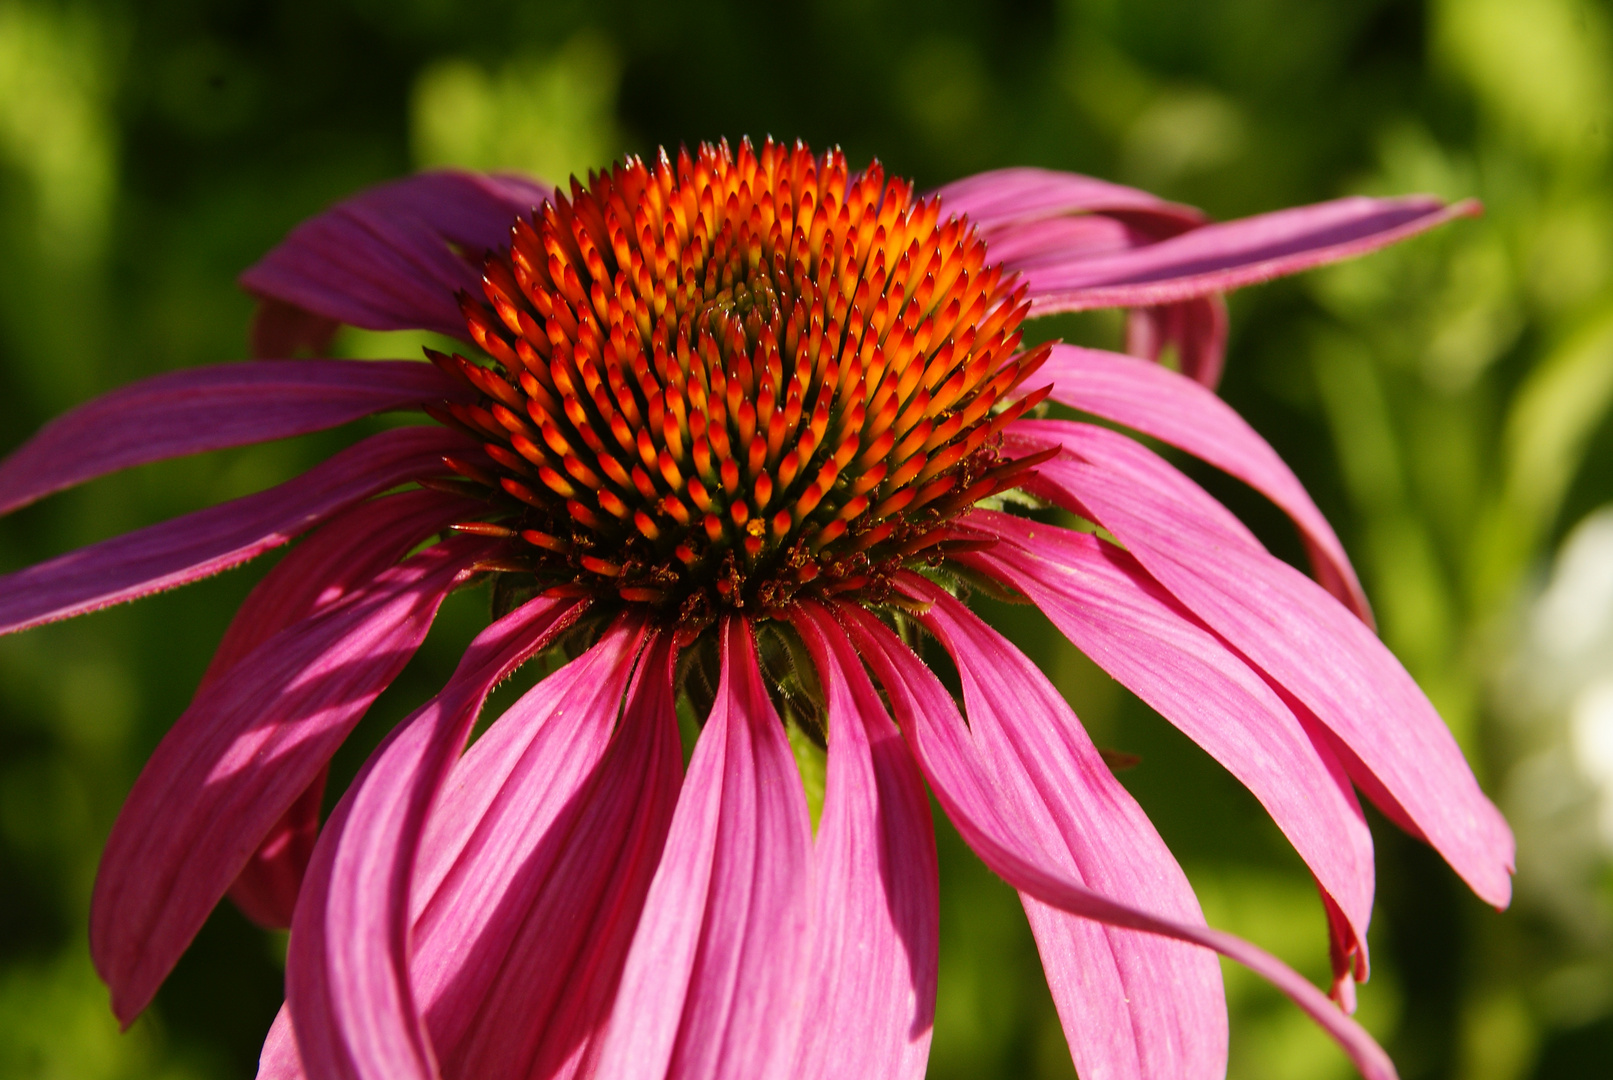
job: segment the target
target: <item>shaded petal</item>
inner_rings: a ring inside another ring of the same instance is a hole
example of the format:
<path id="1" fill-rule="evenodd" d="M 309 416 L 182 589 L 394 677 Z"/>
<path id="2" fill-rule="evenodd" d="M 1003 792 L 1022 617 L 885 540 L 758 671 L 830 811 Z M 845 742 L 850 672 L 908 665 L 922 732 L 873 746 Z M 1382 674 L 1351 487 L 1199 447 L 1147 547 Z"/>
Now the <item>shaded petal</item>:
<path id="1" fill-rule="evenodd" d="M 413 901 L 422 911 L 415 923 L 414 985 L 446 1075 L 483 1078 L 568 1077 L 585 1073 L 614 1000 L 621 972 L 676 804 L 683 763 L 674 705 L 671 636 L 662 634 L 644 652 L 631 691 L 627 687 L 632 644 L 587 671 L 579 670 L 571 692 L 549 698 L 554 714 L 534 730 L 535 718 L 504 715 L 455 768 L 423 842 Z M 611 731 L 624 690 L 628 693 L 620 724 Z"/>
<path id="2" fill-rule="evenodd" d="M 468 389 L 430 364 L 412 361 L 270 360 L 203 367 L 163 374 L 124 386 L 61 415 L 0 463 L 0 515 L 56 491 L 132 466 L 212 450 L 289 437 L 341 425 L 371 414 L 446 398 L 464 399 Z"/>
<path id="3" fill-rule="evenodd" d="M 1009 223 L 1067 215 L 1102 213 L 1130 213 L 1157 219 L 1162 227 L 1169 226 L 1174 233 L 1202 225 L 1208 220 L 1196 208 L 1168 202 L 1147 192 L 1078 174 L 1028 167 L 1014 167 L 979 173 L 944 186 L 936 190 L 946 211 L 967 215 L 980 229 L 987 230 Z"/>
<path id="4" fill-rule="evenodd" d="M 262 838 L 227 891 L 227 895 L 250 920 L 268 929 L 289 929 L 303 876 L 318 836 L 323 798 L 328 778 L 328 766 L 318 770 L 313 780 Z"/>
<path id="5" fill-rule="evenodd" d="M 794 621 L 809 649 L 828 698 L 828 765 L 825 795 L 814 848 L 813 948 L 807 970 L 807 1010 L 794 1080 L 836 1080 L 843 1077 L 914 1078 L 924 1076 L 933 1025 L 936 989 L 939 915 L 938 867 L 928 799 L 918 770 L 845 633 L 825 609 L 803 603 Z"/>
<path id="6" fill-rule="evenodd" d="M 896 716 L 936 796 L 965 839 L 989 867 L 1015 887 L 1049 906 L 1081 917 L 1201 945 L 1237 960 L 1268 979 L 1311 1015 L 1341 1045 L 1368 1080 L 1394 1080 L 1393 1065 L 1365 1030 L 1333 1006 L 1325 995 L 1277 959 L 1235 936 L 1203 926 L 1169 919 L 1091 889 L 1068 869 L 1069 855 L 1050 833 L 1053 810 L 1046 803 L 1060 792 L 1044 792 L 1020 783 L 1004 786 L 998 763 L 984 753 L 941 682 L 882 623 L 858 609 L 841 609 L 864 656 L 884 686 Z M 1155 1002 L 1139 1002 L 1140 1008 L 1159 1007 Z"/>
<path id="7" fill-rule="evenodd" d="M 1364 624 L 1309 578 L 1259 549 L 1225 541 L 1224 508 L 1190 480 L 1131 438 L 1088 425 L 1083 426 L 1079 458 L 1069 450 L 1042 464 L 1031 486 L 1098 522 L 1120 540 L 1144 568 L 1187 607 L 1312 712 L 1351 752 L 1343 759 L 1353 778 L 1376 803 L 1384 792 L 1482 899 L 1500 908 L 1508 903 L 1515 848 L 1509 827 L 1481 790 L 1444 722 L 1400 663 Z"/>
<path id="8" fill-rule="evenodd" d="M 457 520 L 473 517 L 483 505 L 472 499 L 429 490 L 413 490 L 359 504 L 336 516 L 283 558 L 250 593 L 234 617 L 199 684 L 206 686 L 282 629 L 342 601 L 354 589 L 369 582 L 426 539 Z M 228 893 L 250 919 L 268 927 L 289 927 L 298 889 L 318 832 L 325 777 L 324 769 L 270 830 Z"/>
<path id="9" fill-rule="evenodd" d="M 341 325 L 338 321 L 314 314 L 292 304 L 272 299 L 261 299 L 253 314 L 248 334 L 251 354 L 255 358 L 294 357 L 305 351 L 319 357 L 327 354 Z"/>
<path id="10" fill-rule="evenodd" d="M 438 790 L 460 752 L 484 700 L 494 686 L 543 647 L 579 607 L 576 601 L 543 597 L 531 601 L 491 625 L 473 641 L 444 690 L 397 727 L 370 758 L 327 822 L 311 861 L 294 920 L 287 963 L 288 1000 L 304 1069 L 317 1078 L 434 1079 L 437 1059 L 414 1002 L 409 980 L 410 881 L 422 829 Z"/>
<path id="11" fill-rule="evenodd" d="M 1182 923 L 1203 926 L 1203 917 L 1188 881 L 1140 807 L 1113 776 L 1066 703 L 1034 664 L 954 598 L 910 573 L 899 580 L 902 589 L 930 606 L 918 620 L 945 645 L 961 674 L 971 747 L 991 769 L 1000 797 L 1043 811 L 1036 825 L 1040 847 L 1057 858 L 1057 871 L 1097 891 Z M 1171 940 L 1075 918 L 1028 896 L 1025 905 L 1078 1071 L 1088 1077 L 1221 1077 L 1226 1067 L 1227 1022 L 1219 967 L 1213 955 Z"/>
<path id="12" fill-rule="evenodd" d="M 728 616 L 722 626 L 721 676 L 715 702 L 697 743 L 662 856 L 628 958 L 595 1075 L 603 1080 L 674 1078 L 769 1080 L 790 1076 L 803 1010 L 802 979 L 808 939 L 812 831 L 803 788 L 783 726 L 767 697 L 747 622 Z"/>
<path id="13" fill-rule="evenodd" d="M 1213 390 L 1218 384 L 1223 370 L 1229 325 L 1226 303 L 1222 294 L 1216 293 L 1173 304 L 1133 309 L 1128 318 L 1127 353 L 1158 363 L 1168 346 L 1175 349 L 1178 367 L 1183 375 Z"/>
<path id="14" fill-rule="evenodd" d="M 1428 195 L 1380 199 L 1356 196 L 1204 226 L 1135 250 L 1094 257 L 1077 253 L 1061 264 L 1045 264 L 1025 269 L 1034 315 L 1104 307 L 1153 306 L 1231 290 L 1377 250 L 1453 219 L 1479 213 L 1479 204 L 1469 201 L 1450 206 Z"/>
<path id="15" fill-rule="evenodd" d="M 227 673 L 205 687 L 159 745 L 133 787 L 108 840 L 96 881 L 90 924 L 92 957 L 112 992 L 114 1012 L 126 1023 L 141 1011 L 269 829 L 307 788 L 353 725 L 414 654 L 443 598 L 468 565 L 487 551 L 486 541 L 437 544 L 355 592 L 348 602 L 276 634 Z"/>
<path id="16" fill-rule="evenodd" d="M 240 284 L 255 295 L 292 306 L 328 320 L 374 330 L 426 329 L 462 338 L 468 336 L 456 297 L 461 290 L 478 291 L 484 253 L 507 244 L 512 223 L 548 198 L 553 190 L 520 177 L 440 171 L 426 172 L 369 189 L 298 225 L 284 241 L 240 276 Z"/>
<path id="17" fill-rule="evenodd" d="M 962 556 L 962 560 L 1019 589 L 1087 656 L 1200 745 L 1250 789 L 1293 844 L 1342 915 L 1341 963 L 1364 951 L 1374 892 L 1373 840 L 1348 779 L 1329 749 L 1315 745 L 1301 720 L 1255 670 L 1151 578 L 1129 554 L 1092 536 L 995 513 L 976 513 L 966 521 L 1004 540 L 988 551 Z"/>
<path id="18" fill-rule="evenodd" d="M 371 437 L 277 487 L 97 543 L 0 578 L 0 633 L 9 633 L 88 612 L 207 577 L 241 563 L 282 544 L 349 505 L 404 482 L 443 472 L 442 455 L 478 451 L 467 437 L 433 425 L 389 430 Z"/>
<path id="19" fill-rule="evenodd" d="M 1189 452 L 1255 488 L 1288 514 L 1297 526 L 1318 580 L 1370 625 L 1371 611 L 1352 565 L 1334 531 L 1291 470 L 1264 439 L 1228 405 L 1207 388 L 1157 365 L 1105 351 L 1056 344 L 1038 376 L 1053 381 L 1052 399 L 1147 434 Z M 1026 421 L 1014 426 L 1015 433 L 1050 445 L 1081 434 L 1062 421 Z"/>

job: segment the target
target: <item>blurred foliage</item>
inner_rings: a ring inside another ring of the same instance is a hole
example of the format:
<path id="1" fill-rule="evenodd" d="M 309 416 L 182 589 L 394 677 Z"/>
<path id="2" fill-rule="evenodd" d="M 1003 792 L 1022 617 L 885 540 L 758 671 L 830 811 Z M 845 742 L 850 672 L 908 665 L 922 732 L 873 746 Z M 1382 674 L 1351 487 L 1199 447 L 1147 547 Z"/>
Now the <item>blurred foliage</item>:
<path id="1" fill-rule="evenodd" d="M 1382 889 L 1361 1019 L 1385 1041 L 1408 1080 L 1602 1077 L 1613 1069 L 1613 830 L 1596 826 L 1613 726 L 1613 636 L 1584 638 L 1573 665 L 1540 661 L 1563 602 L 1613 562 L 1613 543 L 1549 567 L 1566 534 L 1613 497 L 1613 12 L 1587 0 L 954 0 L 761 6 L 728 0 L 516 3 L 511 0 L 145 0 L 141 3 L 0 0 L 0 449 L 10 449 L 60 409 L 138 376 L 241 356 L 250 306 L 232 279 L 298 221 L 362 185 L 437 163 L 533 171 L 558 179 L 625 152 L 746 133 L 842 144 L 856 162 L 875 155 L 925 188 L 989 166 L 1036 163 L 1136 183 L 1227 217 L 1359 191 L 1482 197 L 1487 214 L 1371 259 L 1235 295 L 1226 397 L 1269 438 L 1312 490 L 1358 560 L 1388 641 L 1435 700 L 1520 833 L 1518 905 L 1504 917 L 1484 909 L 1429 851 L 1376 820 Z M 141 762 L 184 704 L 255 568 L 0 644 L 0 1075 L 35 1078 L 247 1077 L 280 996 L 282 942 L 221 907 L 146 1016 L 120 1036 L 86 958 L 86 907 L 100 845 Z M 1102 743 L 1142 756 L 1124 777 L 1190 872 L 1212 922 L 1263 943 L 1319 981 L 1327 968 L 1322 916 L 1304 869 L 1254 801 L 1194 747 L 1061 642 L 1028 608 L 991 612 L 1057 680 Z M 1017 899 L 942 825 L 942 966 L 932 1076 L 1069 1077 L 1072 1072 Z M 87 542 L 278 482 L 352 437 L 344 432 L 131 470 L 0 521 L 0 568 L 12 569 Z M 1233 1077 L 1308 1080 L 1349 1075 L 1343 1058 L 1269 987 L 1229 967 Z M 452 599 L 429 643 L 335 764 L 349 778 L 384 730 L 439 685 L 485 612 L 485 596 Z M 1200 468 L 1194 473 L 1287 558 L 1298 546 L 1274 510 L 1234 483 Z M 1117 346 L 1119 320 L 1103 315 L 1058 320 L 1052 331 Z M 410 335 L 344 336 L 349 355 L 418 355 Z"/>

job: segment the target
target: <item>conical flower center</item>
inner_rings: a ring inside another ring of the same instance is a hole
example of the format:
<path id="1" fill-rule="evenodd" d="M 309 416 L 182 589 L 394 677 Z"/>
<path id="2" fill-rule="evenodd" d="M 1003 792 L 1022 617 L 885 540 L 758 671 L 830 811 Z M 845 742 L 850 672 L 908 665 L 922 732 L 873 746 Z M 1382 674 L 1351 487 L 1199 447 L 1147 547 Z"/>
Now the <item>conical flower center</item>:
<path id="1" fill-rule="evenodd" d="M 510 252 L 489 257 L 485 272 L 486 303 L 462 297 L 470 332 L 498 366 L 433 356 L 483 392 L 481 405 L 451 407 L 452 418 L 484 440 L 495 471 L 459 462 L 462 473 L 489 488 L 499 511 L 487 531 L 509 531 L 513 560 L 543 585 L 677 607 L 688 620 L 703 621 L 723 606 L 775 612 L 804 591 L 824 595 L 882 588 L 891 571 L 943 542 L 945 520 L 1011 483 L 1017 467 L 997 458 L 999 430 L 1041 396 L 997 408 L 1046 353 L 1016 354 L 1026 305 L 970 227 L 874 165 L 853 179 L 839 151 L 819 157 L 769 141 L 760 151 L 708 146 L 649 167 L 635 158 L 560 194 L 513 228 Z"/>

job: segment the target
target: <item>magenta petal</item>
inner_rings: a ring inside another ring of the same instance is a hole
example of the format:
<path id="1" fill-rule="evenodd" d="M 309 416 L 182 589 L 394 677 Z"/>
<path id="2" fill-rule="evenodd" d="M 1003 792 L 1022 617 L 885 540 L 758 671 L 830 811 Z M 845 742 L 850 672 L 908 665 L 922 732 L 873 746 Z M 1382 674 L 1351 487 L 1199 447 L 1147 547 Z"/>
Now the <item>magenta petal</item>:
<path id="1" fill-rule="evenodd" d="M 298 225 L 283 242 L 240 277 L 241 286 L 260 297 L 282 302 L 329 320 L 375 330 L 424 329 L 464 338 L 467 331 L 455 296 L 462 290 L 479 291 L 482 259 L 486 251 L 507 245 L 512 224 L 548 198 L 552 190 L 521 178 L 443 171 L 424 173 L 371 188 Z"/>
<path id="2" fill-rule="evenodd" d="M 422 489 L 406 491 L 357 504 L 334 516 L 297 545 L 253 588 L 232 619 L 200 683 L 205 686 L 283 628 L 337 604 L 354 589 L 365 585 L 423 542 L 455 522 L 474 518 L 486 505 L 475 499 Z"/>
<path id="3" fill-rule="evenodd" d="M 307 1080 L 297 1048 L 289 1007 L 283 1003 L 270 1027 L 261 1052 L 256 1080 Z"/>
<path id="4" fill-rule="evenodd" d="M 886 626 L 857 609 L 844 611 L 863 654 L 886 689 L 897 718 L 937 798 L 969 844 L 993 870 L 1017 888 L 1050 907 L 1088 919 L 1200 945 L 1239 961 L 1275 984 L 1336 1039 L 1368 1080 L 1395 1080 L 1394 1066 L 1365 1030 L 1333 1006 L 1326 996 L 1279 960 L 1232 935 L 1192 923 L 1166 918 L 1132 903 L 1118 902 L 1070 872 L 1068 850 L 1056 836 L 1049 802 L 1067 794 L 1061 784 L 1048 791 L 1017 782 L 1008 787 L 998 762 L 984 751 L 941 683 Z M 1157 1001 L 1139 1001 L 1138 1009 L 1161 1008 Z M 1155 992 L 1167 998 L 1175 991 L 1167 984 Z"/>
<path id="5" fill-rule="evenodd" d="M 1503 818 L 1480 789 L 1449 731 L 1411 676 L 1364 624 L 1306 576 L 1260 550 L 1225 540 L 1224 509 L 1195 484 L 1134 440 L 1089 424 L 1084 426 L 1078 458 L 1070 450 L 1039 466 L 1035 485 L 1106 527 L 1167 590 L 1316 715 L 1358 761 L 1372 783 L 1352 769 L 1352 776 L 1377 803 L 1377 784 L 1481 898 L 1500 908 L 1509 902 L 1515 843 Z"/>
<path id="6" fill-rule="evenodd" d="M 576 602 L 539 597 L 492 624 L 474 640 L 444 690 L 397 727 L 371 757 L 337 807 L 319 839 L 296 910 L 287 963 L 288 1000 L 304 1067 L 315 1078 L 433 1080 L 437 1072 L 432 1043 L 413 1001 L 408 966 L 411 927 L 410 882 L 419 841 L 429 810 L 491 688 L 547 644 L 556 628 L 578 609 Z"/>
<path id="7" fill-rule="evenodd" d="M 1026 594 L 1081 651 L 1209 752 L 1251 790 L 1294 845 L 1344 917 L 1343 951 L 1350 955 L 1364 951 L 1374 892 L 1373 841 L 1352 788 L 1330 751 L 1315 746 L 1303 723 L 1256 671 L 1155 582 L 1129 554 L 1094 537 L 995 513 L 978 513 L 967 524 L 999 536 L 1004 543 L 963 559 Z"/>
<path id="8" fill-rule="evenodd" d="M 767 696 L 746 621 L 728 617 L 722 627 L 721 674 L 716 699 L 694 751 L 665 846 L 628 958 L 595 1074 L 601 1080 L 742 1080 L 781 1080 L 790 1076 L 804 1006 L 801 984 L 808 939 L 812 831 L 803 788 L 783 726 Z"/>
<path id="9" fill-rule="evenodd" d="M 683 763 L 672 690 L 672 649 L 668 635 L 659 635 L 641 657 L 633 650 L 643 630 L 630 626 L 620 645 L 585 671 L 583 661 L 606 650 L 597 647 L 546 682 L 576 670 L 571 692 L 548 695 L 548 718 L 504 714 L 456 767 L 424 839 L 415 879 L 414 985 L 446 1075 L 494 1079 L 539 1076 L 552 1080 L 585 1074 L 606 1019 L 676 804 Z M 630 691 L 626 681 L 635 657 L 640 666 Z M 611 731 L 625 690 L 621 722 Z"/>
<path id="10" fill-rule="evenodd" d="M 291 924 L 298 892 L 319 832 L 322 803 L 328 777 L 328 768 L 320 768 L 313 780 L 270 828 L 227 891 L 229 897 L 249 919 L 268 929 L 287 929 Z"/>
<path id="11" fill-rule="evenodd" d="M 920 774 L 844 631 L 825 609 L 802 604 L 794 621 L 809 649 L 828 698 L 828 766 L 825 796 L 814 849 L 813 948 L 808 968 L 801 1050 L 792 1080 L 837 1080 L 842 1077 L 919 1078 L 925 1073 L 934 1016 L 939 926 L 938 866 L 928 800 Z"/>
<path id="12" fill-rule="evenodd" d="M 278 358 L 293 357 L 305 352 L 318 356 L 327 355 L 341 324 L 280 300 L 262 299 L 252 317 L 249 332 L 251 355 L 255 358 Z"/>
<path id="13" fill-rule="evenodd" d="M 1428 195 L 1378 199 L 1357 196 L 1204 226 L 1134 250 L 1094 258 L 1079 252 L 1061 264 L 1045 264 L 1025 269 L 1034 314 L 1108 307 L 1153 306 L 1226 291 L 1371 252 L 1458 217 L 1479 213 L 1478 203 L 1464 202 L 1451 207 Z"/>
<path id="14" fill-rule="evenodd" d="M 355 722 L 414 654 L 444 596 L 469 564 L 486 551 L 486 543 L 460 540 L 438 545 L 379 577 L 340 606 L 276 634 L 227 673 L 205 687 L 159 745 L 131 790 L 110 836 L 97 876 L 91 915 L 91 949 L 97 968 L 112 990 L 114 1012 L 126 1023 L 141 1011 L 267 832 L 306 789 Z"/>
<path id="15" fill-rule="evenodd" d="M 1063 876 L 1177 922 L 1202 927 L 1203 919 L 1189 882 L 1141 809 L 1117 781 L 1058 692 L 1026 657 L 951 596 L 909 573 L 900 581 L 904 591 L 930 605 L 920 621 L 949 650 L 962 679 L 970 745 L 993 772 L 1000 797 L 1036 811 L 1036 840 Z M 1222 1077 L 1226 1066 L 1227 1022 L 1219 966 L 1211 954 L 1155 935 L 1108 927 L 1055 910 L 1033 896 L 1025 904 L 1078 1072 L 1084 1075 L 1177 1078 Z M 923 767 L 928 732 L 908 732 Z M 923 722 L 932 727 L 943 719 L 931 716 Z"/>
<path id="16" fill-rule="evenodd" d="M 1213 392 L 1158 365 L 1109 352 L 1057 344 L 1037 376 L 1053 382 L 1053 400 L 1134 429 L 1187 451 L 1255 488 L 1284 510 L 1298 527 L 1319 582 L 1371 625 L 1371 611 L 1352 566 L 1337 536 L 1294 474 L 1265 440 Z M 1025 421 L 1014 426 L 1015 433 L 1041 439 L 1049 445 L 1080 434 L 1064 422 Z"/>
<path id="17" fill-rule="evenodd" d="M 0 633 L 9 633 L 96 610 L 203 578 L 239 564 L 280 545 L 347 506 L 399 484 L 443 471 L 442 455 L 476 450 L 466 437 L 442 428 L 424 426 L 391 430 L 373 436 L 279 486 L 73 551 L 55 559 L 0 577 Z"/>
<path id="18" fill-rule="evenodd" d="M 422 402 L 464 397 L 467 390 L 432 365 L 414 361 L 270 360 L 212 366 L 168 373 L 130 384 L 78 407 L 50 422 L 33 438 L 0 463 L 0 515 L 54 492 L 125 468 L 184 455 L 288 437 L 337 426 L 377 412 L 417 406 Z"/>
<path id="19" fill-rule="evenodd" d="M 1167 347 L 1175 348 L 1179 370 L 1183 375 L 1212 390 L 1217 386 L 1223 370 L 1229 325 L 1226 303 L 1222 295 L 1217 293 L 1162 306 L 1133 309 L 1128 316 L 1127 353 L 1152 361 L 1159 361 Z"/>
<path id="20" fill-rule="evenodd" d="M 1030 167 L 1012 167 L 973 175 L 939 188 L 936 192 L 946 212 L 967 215 L 976 226 L 987 231 L 1006 223 L 1078 214 L 1126 214 L 1157 219 L 1160 227 L 1176 232 L 1200 226 L 1207 220 L 1200 210 L 1169 202 L 1150 193 L 1082 175 Z"/>

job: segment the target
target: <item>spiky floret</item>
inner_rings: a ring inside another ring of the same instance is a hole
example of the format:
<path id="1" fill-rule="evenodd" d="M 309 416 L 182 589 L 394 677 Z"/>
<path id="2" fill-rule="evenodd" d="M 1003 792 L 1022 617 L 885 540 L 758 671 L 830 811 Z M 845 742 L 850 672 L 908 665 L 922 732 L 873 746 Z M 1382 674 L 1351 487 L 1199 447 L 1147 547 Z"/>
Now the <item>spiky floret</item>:
<path id="1" fill-rule="evenodd" d="M 434 361 L 481 391 L 480 404 L 447 406 L 441 417 L 482 438 L 494 467 L 453 461 L 459 473 L 485 487 L 495 506 L 490 520 L 465 527 L 512 539 L 506 568 L 531 573 L 540 585 L 678 608 L 686 620 L 701 622 L 723 606 L 775 612 L 803 592 L 829 596 L 880 590 L 895 567 L 938 553 L 949 517 L 1012 484 L 1028 464 L 998 459 L 999 431 L 1043 396 L 1034 392 L 1005 405 L 1008 395 L 1045 359 L 1046 349 L 1018 353 L 1025 290 L 986 261 L 986 247 L 965 219 L 943 218 L 937 199 L 914 200 L 911 184 L 885 176 L 878 162 L 854 177 L 838 149 L 821 156 L 770 141 L 760 149 L 705 145 L 649 167 L 634 157 L 559 193 L 512 229 L 510 250 L 487 258 L 482 299 L 460 297 L 471 335 L 495 363 L 432 353 Z"/>

